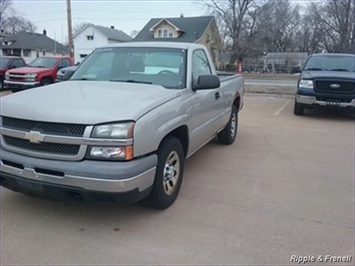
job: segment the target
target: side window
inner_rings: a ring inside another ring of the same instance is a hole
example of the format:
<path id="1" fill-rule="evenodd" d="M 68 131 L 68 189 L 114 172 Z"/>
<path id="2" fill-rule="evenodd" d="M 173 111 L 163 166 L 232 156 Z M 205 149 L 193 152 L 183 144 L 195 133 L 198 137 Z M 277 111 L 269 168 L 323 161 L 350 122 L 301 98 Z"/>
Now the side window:
<path id="1" fill-rule="evenodd" d="M 198 49 L 200 50 L 196 50 L 193 52 L 192 61 L 192 79 L 194 84 L 198 83 L 197 82 L 198 77 L 201 75 L 208 75 L 212 74 L 209 62 L 207 57 L 205 53 L 202 49 Z"/>
<path id="2" fill-rule="evenodd" d="M 70 66 L 70 61 L 68 59 L 64 59 L 59 63 L 59 67 L 61 68 L 65 67 Z"/>

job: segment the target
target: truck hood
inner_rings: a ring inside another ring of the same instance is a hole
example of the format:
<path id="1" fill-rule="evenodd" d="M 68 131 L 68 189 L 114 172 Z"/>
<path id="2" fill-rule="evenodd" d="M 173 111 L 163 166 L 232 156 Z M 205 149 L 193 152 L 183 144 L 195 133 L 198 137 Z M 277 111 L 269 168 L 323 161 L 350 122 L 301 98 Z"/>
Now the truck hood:
<path id="1" fill-rule="evenodd" d="M 351 79 L 355 80 L 355 72 L 351 72 L 333 71 L 304 71 L 301 76 L 301 79 L 325 79 Z"/>
<path id="2" fill-rule="evenodd" d="M 118 121 L 131 120 L 135 121 L 145 114 L 158 106 L 179 96 L 181 92 L 179 90 L 167 89 L 159 85 L 139 84 L 117 82 L 97 81 L 69 81 L 36 88 L 13 94 L 0 98 L 0 115 L 5 116 L 29 120 L 64 123 L 71 123 L 92 125 L 94 124 Z"/>
<path id="3" fill-rule="evenodd" d="M 51 71 L 53 69 L 49 68 L 45 68 L 29 67 L 20 67 L 22 68 L 18 68 L 11 70 L 9 70 L 9 73 L 14 74 L 37 74 L 41 72 Z"/>

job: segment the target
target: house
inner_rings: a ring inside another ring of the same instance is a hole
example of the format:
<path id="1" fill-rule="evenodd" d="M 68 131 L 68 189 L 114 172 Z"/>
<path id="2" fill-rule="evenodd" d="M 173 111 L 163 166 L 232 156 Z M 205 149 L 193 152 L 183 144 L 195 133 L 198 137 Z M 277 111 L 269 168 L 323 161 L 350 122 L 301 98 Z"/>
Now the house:
<path id="1" fill-rule="evenodd" d="M 95 25 L 88 23 L 80 30 L 73 36 L 74 48 L 74 56 L 75 62 L 80 62 L 97 47 L 114 43 L 126 42 L 132 40 L 132 38 L 122 31 L 114 28 L 114 26 L 106 27 Z"/>
<path id="2" fill-rule="evenodd" d="M 27 63 L 40 56 L 48 56 L 62 54 L 67 54 L 67 48 L 61 44 L 50 38 L 46 34 L 46 30 L 43 30 L 43 34 L 36 33 L 22 32 L 4 37 L 2 37 L 0 45 L 1 55 L 6 56 L 10 55 L 19 56 L 23 57 L 26 62 Z"/>
<path id="3" fill-rule="evenodd" d="M 210 51 L 214 61 L 218 67 L 221 62 L 222 41 L 219 32 L 215 18 L 212 16 L 190 17 L 184 17 L 182 14 L 180 17 L 172 18 L 154 18 L 149 21 L 132 41 L 167 41 L 180 42 L 197 43 L 205 45 Z"/>

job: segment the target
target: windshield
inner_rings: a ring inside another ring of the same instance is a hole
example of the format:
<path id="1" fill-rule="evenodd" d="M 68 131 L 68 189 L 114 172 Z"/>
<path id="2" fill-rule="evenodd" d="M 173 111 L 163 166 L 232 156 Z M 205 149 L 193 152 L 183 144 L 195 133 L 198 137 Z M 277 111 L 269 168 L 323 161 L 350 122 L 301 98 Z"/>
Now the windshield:
<path id="1" fill-rule="evenodd" d="M 49 58 L 39 57 L 35 59 L 27 66 L 32 67 L 49 68 L 53 68 L 56 63 L 58 59 L 56 58 Z"/>
<path id="2" fill-rule="evenodd" d="M 0 56 L 0 68 L 5 68 L 7 65 L 9 61 L 9 59 L 5 58 L 1 58 Z"/>
<path id="3" fill-rule="evenodd" d="M 355 70 L 355 56 L 344 56 L 340 55 L 332 56 L 323 55 L 321 56 L 314 56 L 310 57 L 305 67 L 305 70 L 313 70 L 317 71 L 318 70 L 335 71 L 354 72 Z"/>
<path id="4" fill-rule="evenodd" d="M 114 48 L 104 48 L 98 49 L 85 59 L 70 80 L 87 80 L 136 83 L 154 84 L 161 85 L 167 88 L 185 88 L 185 71 L 186 51 L 181 49 L 142 47 L 116 47 Z"/>

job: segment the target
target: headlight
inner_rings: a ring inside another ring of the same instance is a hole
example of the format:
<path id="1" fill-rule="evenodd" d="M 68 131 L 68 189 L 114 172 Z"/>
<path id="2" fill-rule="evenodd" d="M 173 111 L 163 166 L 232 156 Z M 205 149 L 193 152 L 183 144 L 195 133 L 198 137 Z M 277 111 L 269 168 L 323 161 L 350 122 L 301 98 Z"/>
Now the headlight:
<path id="1" fill-rule="evenodd" d="M 9 73 L 5 73 L 5 80 L 10 80 L 10 78 Z"/>
<path id="2" fill-rule="evenodd" d="M 129 160 L 133 159 L 133 147 L 131 146 L 127 146 L 125 147 L 89 147 L 89 150 L 88 157 L 92 159 L 99 159 L 118 160 Z"/>
<path id="3" fill-rule="evenodd" d="M 133 136 L 134 122 L 125 122 L 127 123 L 122 123 L 103 125 L 95 126 L 95 127 L 92 133 L 92 137 L 95 138 L 108 138 L 125 139 L 132 138 Z"/>
<path id="4" fill-rule="evenodd" d="M 304 79 L 300 80 L 299 87 L 305 88 L 312 89 L 314 88 L 313 81 L 314 80 L 302 80 Z"/>
<path id="5" fill-rule="evenodd" d="M 125 146 L 99 146 L 100 144 L 97 146 L 90 146 L 86 157 L 90 159 L 113 160 L 129 160 L 133 159 L 133 145 Z M 101 125 L 95 126 L 91 135 L 92 138 L 117 139 L 133 139 L 133 132 L 135 124 L 134 122 L 123 122 L 125 123 L 120 123 Z"/>

